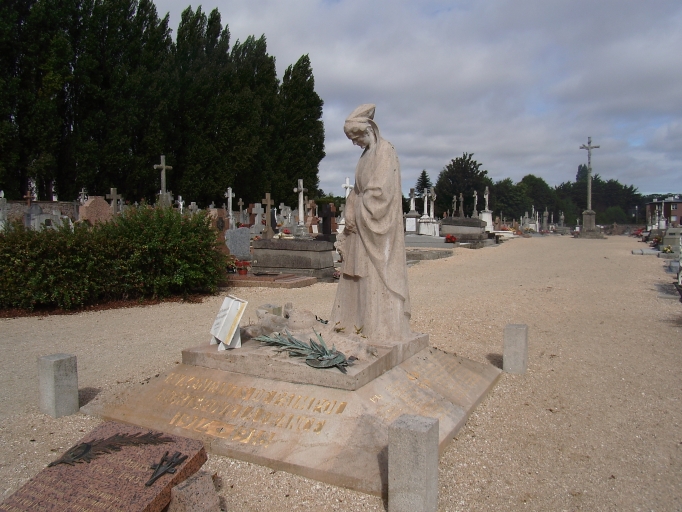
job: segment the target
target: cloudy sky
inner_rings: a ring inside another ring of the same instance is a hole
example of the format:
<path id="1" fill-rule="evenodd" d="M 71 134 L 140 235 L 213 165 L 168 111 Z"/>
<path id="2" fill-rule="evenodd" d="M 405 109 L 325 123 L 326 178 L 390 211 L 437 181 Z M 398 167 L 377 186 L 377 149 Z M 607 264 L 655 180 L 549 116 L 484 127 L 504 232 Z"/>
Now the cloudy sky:
<path id="1" fill-rule="evenodd" d="M 327 156 L 320 164 L 321 188 L 340 196 L 346 175 L 352 178 L 360 150 L 346 139 L 342 129 L 345 117 L 360 103 L 376 103 L 375 118 L 385 138 L 393 143 L 400 157 L 404 192 L 413 187 L 421 170 L 425 168 L 434 183 L 446 163 L 465 152 L 473 153 L 494 181 L 510 177 L 516 182 L 528 173 L 541 177 L 552 186 L 574 180 L 578 165 L 587 162 L 587 152 L 578 148 L 590 137 L 600 148 L 593 151 L 593 172 L 638 188 L 641 193 L 682 192 L 682 2 L 678 0 L 488 0 L 484 1 L 410 0 L 209 0 L 200 5 L 206 13 L 217 7 L 234 40 L 266 34 L 269 54 L 275 56 L 280 80 L 286 67 L 306 53 L 310 56 L 318 94 L 323 98 Z M 160 16 L 170 13 L 174 33 L 188 0 L 155 0 Z"/>

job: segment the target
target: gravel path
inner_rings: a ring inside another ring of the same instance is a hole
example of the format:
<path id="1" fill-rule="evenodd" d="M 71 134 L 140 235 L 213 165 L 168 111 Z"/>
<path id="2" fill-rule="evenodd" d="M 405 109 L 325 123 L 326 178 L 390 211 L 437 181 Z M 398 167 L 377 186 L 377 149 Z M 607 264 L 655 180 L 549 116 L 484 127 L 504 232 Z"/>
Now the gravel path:
<path id="1" fill-rule="evenodd" d="M 440 510 L 682 510 L 682 303 L 657 297 L 661 287 L 673 280 L 657 257 L 630 255 L 632 249 L 644 247 L 633 238 L 611 237 L 606 240 L 578 240 L 566 237 L 536 237 L 513 240 L 497 247 L 478 250 L 456 249 L 453 258 L 421 262 L 408 270 L 413 308 L 413 331 L 429 332 L 433 346 L 482 362 L 501 365 L 502 331 L 506 323 L 528 323 L 530 343 L 529 372 L 523 376 L 504 375 L 495 389 L 479 407 L 440 459 Z M 38 411 L 36 357 L 61 351 L 78 355 L 80 398 L 112 399 L 131 387 L 139 386 L 180 361 L 180 349 L 204 342 L 222 298 L 216 295 L 199 304 L 166 303 L 153 306 L 68 315 L 0 320 L 0 348 L 3 358 L 0 379 L 0 502 L 100 422 L 82 414 L 56 420 Z M 221 497 L 227 510 L 273 510 L 284 506 L 290 510 L 385 510 L 380 499 L 251 464 L 212 455 L 204 468 L 219 475 Z M 290 290 L 255 288 L 238 289 L 237 294 L 250 302 L 246 317 L 255 318 L 255 305 L 288 302 L 328 317 L 336 284 L 318 284 L 309 288 Z"/>

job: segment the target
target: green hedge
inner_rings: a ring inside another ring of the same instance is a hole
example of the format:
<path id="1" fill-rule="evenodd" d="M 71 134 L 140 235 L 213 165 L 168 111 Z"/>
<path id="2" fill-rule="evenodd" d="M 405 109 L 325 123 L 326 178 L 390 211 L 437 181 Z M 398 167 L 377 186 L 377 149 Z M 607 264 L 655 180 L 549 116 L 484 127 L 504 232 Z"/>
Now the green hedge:
<path id="1" fill-rule="evenodd" d="M 112 300 L 146 298 L 159 298 L 196 292 L 215 292 L 225 270 L 225 256 L 218 250 L 216 233 L 210 226 L 209 218 L 202 212 L 192 216 L 183 216 L 175 210 L 142 206 L 137 208 L 131 208 L 111 222 L 90 226 L 77 224 L 73 231 L 66 227 L 56 230 L 31 231 L 18 223 L 9 225 L 0 235 L 0 308 L 17 308 L 54 307 L 71 309 Z"/>

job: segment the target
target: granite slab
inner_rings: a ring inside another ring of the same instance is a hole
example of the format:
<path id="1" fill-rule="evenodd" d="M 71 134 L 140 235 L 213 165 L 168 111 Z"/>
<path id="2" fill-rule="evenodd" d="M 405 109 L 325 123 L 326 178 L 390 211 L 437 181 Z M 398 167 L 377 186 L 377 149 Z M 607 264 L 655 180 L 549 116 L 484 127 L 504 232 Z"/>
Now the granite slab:
<path id="1" fill-rule="evenodd" d="M 387 460 L 388 426 L 403 413 L 439 418 L 439 448 L 441 453 L 465 423 L 468 416 L 496 383 L 501 373 L 496 367 L 471 361 L 431 348 L 426 348 L 356 390 L 348 390 L 315 385 L 286 382 L 234 372 L 185 364 L 137 389 L 123 403 L 103 405 L 89 412 L 100 416 L 201 440 L 215 453 L 287 471 L 320 481 L 375 495 L 387 495 Z M 316 370 L 322 374 L 339 370 Z"/>
<path id="2" fill-rule="evenodd" d="M 182 482 L 197 471 L 208 458 L 202 442 L 182 436 L 164 434 L 172 442 L 153 445 L 122 446 L 120 450 L 102 454 L 88 463 L 60 464 L 46 468 L 0 504 L 0 511 L 7 512 L 63 511 L 80 510 L 97 511 L 158 512 L 164 509 L 170 502 L 172 487 Z M 147 434 L 151 427 L 140 427 L 113 422 L 108 422 L 91 431 L 76 444 L 105 439 L 116 434 Z M 159 462 L 166 451 L 171 455 L 178 452 L 189 457 L 178 466 L 174 474 L 166 473 L 150 486 L 144 485 L 155 473 L 151 466 Z"/>

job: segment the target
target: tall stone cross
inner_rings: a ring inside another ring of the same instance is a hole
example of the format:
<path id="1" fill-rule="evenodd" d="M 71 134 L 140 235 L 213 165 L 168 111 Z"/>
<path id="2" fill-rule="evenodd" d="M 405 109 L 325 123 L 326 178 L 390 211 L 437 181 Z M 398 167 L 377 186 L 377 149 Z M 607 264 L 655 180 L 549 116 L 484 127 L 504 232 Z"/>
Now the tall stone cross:
<path id="1" fill-rule="evenodd" d="M 487 211 L 489 210 L 488 205 L 489 207 L 489 189 L 487 185 L 484 192 L 485 206 L 485 211 Z"/>
<path id="2" fill-rule="evenodd" d="M 474 207 L 472 216 L 477 216 L 477 200 L 478 202 L 477 192 L 475 189 L 473 195 L 474 203 Z"/>
<path id="3" fill-rule="evenodd" d="M 454 196 L 453 194 L 452 208 L 452 212 L 453 216 L 454 216 L 457 209 L 457 198 L 456 193 Z"/>
<path id="4" fill-rule="evenodd" d="M 346 176 L 345 183 L 341 186 L 343 186 L 345 194 L 345 198 L 347 199 L 349 195 L 351 190 L 353 189 L 353 185 L 350 184 L 350 179 L 347 177 Z"/>
<path id="5" fill-rule="evenodd" d="M 233 225 L 234 223 L 233 219 L 232 206 L 232 199 L 236 196 L 232 191 L 232 187 L 228 187 L 224 195 L 227 199 L 227 210 L 230 228 L 233 229 Z"/>
<path id="6" fill-rule="evenodd" d="M 172 166 L 167 166 L 165 162 L 165 155 L 160 155 L 160 164 L 155 164 L 153 168 L 161 171 L 161 193 L 164 194 L 167 192 L 166 187 L 166 170 L 173 170 Z"/>
<path id="7" fill-rule="evenodd" d="M 591 145 L 591 137 L 588 137 L 588 141 L 587 145 L 584 144 L 580 146 L 580 149 L 585 149 L 588 153 L 588 166 L 587 187 L 587 191 L 588 195 L 587 200 L 587 210 L 592 210 L 591 205 L 591 198 L 592 178 L 591 157 L 591 153 L 592 149 L 600 148 L 600 145 Z"/>
<path id="8" fill-rule="evenodd" d="M 106 194 L 106 199 L 110 199 L 112 201 L 111 206 L 113 215 L 115 215 L 119 213 L 118 204 L 119 199 L 122 199 L 121 195 L 117 195 L 117 188 L 111 188 L 110 190 L 110 194 Z"/>
<path id="9" fill-rule="evenodd" d="M 176 201 L 179 207 L 181 215 L 183 212 L 183 211 L 185 203 L 183 200 L 181 195 L 179 195 L 178 198 L 178 200 Z"/>
<path id="10" fill-rule="evenodd" d="M 431 188 L 431 192 L 430 196 L 431 202 L 431 214 L 434 219 L 436 218 L 435 209 L 435 203 L 437 196 L 435 190 L 435 188 Z"/>
<path id="11" fill-rule="evenodd" d="M 274 231 L 271 224 L 271 208 L 274 204 L 274 200 L 271 199 L 271 194 L 266 192 L 265 197 L 262 202 L 265 206 L 265 221 L 266 219 L 265 229 L 263 233 L 263 239 L 271 239 L 274 235 Z"/>
<path id="12" fill-rule="evenodd" d="M 238 203 L 237 203 L 239 207 L 239 214 L 240 222 L 243 222 L 243 207 L 244 203 L 241 197 L 240 196 Z"/>
<path id="13" fill-rule="evenodd" d="M 463 194 L 462 191 L 459 196 L 459 216 L 462 218 L 464 218 L 464 212 L 463 205 L 464 201 Z"/>
<path id="14" fill-rule="evenodd" d="M 86 203 L 88 199 L 88 196 L 87 191 L 85 187 L 83 187 L 79 194 L 79 201 L 81 205 Z"/>
<path id="15" fill-rule="evenodd" d="M 424 217 L 428 217 L 429 216 L 428 207 L 429 200 L 430 190 L 429 188 L 425 188 L 423 193 L 424 209 L 423 215 Z"/>
<path id="16" fill-rule="evenodd" d="M 303 188 L 303 180 L 298 178 L 298 187 L 293 189 L 294 193 L 298 193 L 298 209 L 299 213 L 298 226 L 304 226 L 304 195 L 303 197 L 304 192 L 307 192 L 307 189 Z"/>
<path id="17" fill-rule="evenodd" d="M 410 212 L 415 211 L 415 189 L 411 187 L 409 196 L 410 198 Z"/>
<path id="18" fill-rule="evenodd" d="M 29 187 L 29 189 L 25 195 L 22 198 L 27 200 L 27 206 L 31 207 L 31 202 L 36 199 L 34 194 L 32 190 Z"/>

